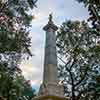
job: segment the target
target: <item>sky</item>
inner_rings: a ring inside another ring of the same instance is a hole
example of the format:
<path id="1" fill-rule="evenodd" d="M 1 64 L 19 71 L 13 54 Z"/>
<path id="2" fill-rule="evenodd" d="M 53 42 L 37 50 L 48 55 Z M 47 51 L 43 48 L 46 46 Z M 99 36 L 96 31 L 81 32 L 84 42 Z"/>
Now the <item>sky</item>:
<path id="1" fill-rule="evenodd" d="M 80 4 L 74 0 L 38 0 L 37 3 L 37 8 L 33 8 L 35 9 L 31 12 L 35 17 L 32 22 L 32 25 L 30 35 L 32 38 L 32 45 L 31 50 L 34 55 L 34 56 L 27 61 L 28 60 L 24 60 L 21 64 L 21 68 L 26 79 L 31 80 L 32 87 L 38 90 L 40 85 L 42 82 L 43 71 L 44 55 L 45 38 L 45 32 L 41 29 L 47 24 L 48 20 L 48 17 L 51 12 L 53 15 L 53 20 L 55 24 L 56 24 L 59 28 L 62 23 L 63 22 L 70 19 L 71 20 L 86 20 L 88 17 L 88 11 L 84 6 L 83 4 Z"/>

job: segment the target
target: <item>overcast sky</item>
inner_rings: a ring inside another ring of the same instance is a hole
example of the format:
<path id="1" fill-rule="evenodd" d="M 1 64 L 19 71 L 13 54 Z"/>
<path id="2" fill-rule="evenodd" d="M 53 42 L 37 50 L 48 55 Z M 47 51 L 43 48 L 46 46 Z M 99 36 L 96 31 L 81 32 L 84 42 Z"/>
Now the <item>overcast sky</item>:
<path id="1" fill-rule="evenodd" d="M 59 26 L 62 25 L 60 24 L 66 20 L 86 20 L 88 17 L 88 12 L 86 8 L 85 9 L 83 5 L 78 3 L 74 0 L 38 0 L 37 5 L 37 9 L 36 7 L 32 13 L 35 15 L 35 19 L 32 22 L 32 26 L 30 35 L 32 38 L 32 46 L 31 50 L 34 55 L 36 55 L 31 58 L 31 59 L 27 61 L 23 61 L 22 65 L 21 63 L 21 68 L 23 72 L 23 74 L 26 78 L 27 79 L 31 80 L 32 86 L 37 89 L 42 81 L 43 72 L 43 68 L 44 52 L 44 47 L 45 43 L 44 45 L 45 39 L 45 32 L 42 30 L 43 26 L 47 24 L 48 20 L 48 15 L 51 13 L 53 13 L 53 19 L 55 24 Z"/>

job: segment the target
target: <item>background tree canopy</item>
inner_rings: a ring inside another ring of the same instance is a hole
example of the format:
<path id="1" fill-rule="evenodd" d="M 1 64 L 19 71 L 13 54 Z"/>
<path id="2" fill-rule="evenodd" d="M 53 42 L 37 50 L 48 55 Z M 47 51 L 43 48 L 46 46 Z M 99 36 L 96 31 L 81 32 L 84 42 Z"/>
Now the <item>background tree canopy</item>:
<path id="1" fill-rule="evenodd" d="M 34 7 L 36 7 L 35 3 L 36 5 L 37 0 L 0 0 L 0 96 L 3 97 L 7 98 L 7 100 L 15 100 L 22 96 L 24 96 L 24 92 L 27 90 L 28 92 L 29 90 L 32 97 L 33 93 L 31 86 L 29 85 L 31 84 L 27 84 L 27 82 L 22 75 L 21 71 L 19 67 L 19 65 L 22 59 L 27 57 L 32 56 L 32 54 L 30 50 L 31 42 L 31 37 L 29 37 L 29 29 L 31 25 L 32 24 L 30 24 L 33 18 L 33 16 L 31 13 Z M 28 99 L 30 100 L 30 96 Z"/>
<path id="2" fill-rule="evenodd" d="M 98 31 L 100 31 L 100 0 L 78 0 L 76 1 L 81 2 L 85 4 L 85 7 L 87 7 L 89 12 L 90 17 L 89 17 L 88 21 L 91 21 L 94 28 Z M 99 33 L 99 35 L 100 35 L 100 34 Z"/>
<path id="3" fill-rule="evenodd" d="M 35 6 L 35 2 L 38 0 L 33 1 L 35 0 L 1 0 L 0 3 L 0 44 L 1 44 L 0 48 L 0 52 L 4 52 L 3 53 L 7 51 L 8 52 L 12 51 L 15 52 L 13 51 L 20 53 L 26 53 L 31 55 L 31 53 L 29 49 L 30 45 L 30 39 L 28 35 L 29 35 L 29 31 L 28 29 L 30 25 L 30 23 L 33 17 L 33 15 L 31 15 L 31 9 Z"/>
<path id="4" fill-rule="evenodd" d="M 60 64 L 58 68 L 60 82 L 64 84 L 65 91 L 65 95 L 71 98 L 71 100 L 99 100 L 100 98 L 100 82 L 99 84 L 100 78 L 100 38 L 97 34 L 99 33 L 92 28 L 85 22 L 83 20 L 82 22 L 78 21 L 69 21 L 71 20 L 64 22 L 61 26 L 57 34 L 57 43 L 59 59 L 63 62 L 61 63 Z"/>

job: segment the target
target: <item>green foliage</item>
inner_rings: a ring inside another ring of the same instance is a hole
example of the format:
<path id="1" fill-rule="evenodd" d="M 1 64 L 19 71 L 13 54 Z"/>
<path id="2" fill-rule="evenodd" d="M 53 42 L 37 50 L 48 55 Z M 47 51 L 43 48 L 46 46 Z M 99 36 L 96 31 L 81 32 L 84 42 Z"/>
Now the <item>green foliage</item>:
<path id="1" fill-rule="evenodd" d="M 57 41 L 58 53 L 60 57 L 59 57 L 63 64 L 59 64 L 61 65 L 58 67 L 59 72 L 59 76 L 60 80 L 64 85 L 65 89 L 65 95 L 66 95 L 72 98 L 72 100 L 89 100 L 89 97 L 91 97 L 91 92 L 89 96 L 88 94 L 88 99 L 85 98 L 88 93 L 88 92 L 90 89 L 88 87 L 91 82 L 90 80 L 91 80 L 95 82 L 97 81 L 93 80 L 92 79 L 92 73 L 93 73 L 97 70 L 93 68 L 95 67 L 93 66 L 98 66 L 98 71 L 100 71 L 99 67 L 100 65 L 100 46 L 99 41 L 100 37 L 96 34 L 98 34 L 97 31 L 96 31 L 90 27 L 89 26 L 88 24 L 83 21 L 82 22 L 78 21 L 66 21 L 61 25 L 60 29 L 57 34 Z"/>
<path id="2" fill-rule="evenodd" d="M 19 67 L 19 65 L 22 60 L 22 59 L 27 57 L 32 56 L 32 54 L 30 50 L 31 42 L 31 37 L 29 37 L 29 29 L 31 25 L 31 22 L 33 18 L 33 16 L 31 13 L 34 7 L 36 7 L 35 3 L 36 5 L 37 0 L 0 0 L 0 96 L 3 97 L 7 98 L 7 100 L 17 100 L 19 97 L 24 95 L 25 90 L 27 91 L 31 91 L 28 93 L 33 93 L 32 90 L 31 86 L 29 85 L 22 75 L 21 71 Z"/>
<path id="3" fill-rule="evenodd" d="M 0 52 L 2 53 L 6 52 L 10 52 L 14 51 L 12 52 L 25 53 L 31 55 L 32 55 L 29 48 L 30 47 L 31 39 L 29 36 L 29 31 L 28 29 L 30 25 L 30 23 L 33 17 L 31 16 L 34 16 L 27 12 L 30 12 L 31 8 L 33 8 L 34 7 L 37 0 L 36 1 L 30 0 L 4 0 L 6 1 L 1 0 L 0 5 Z"/>
<path id="4" fill-rule="evenodd" d="M 100 0 L 76 0 L 79 2 L 83 2 L 84 3 L 86 7 L 88 7 L 89 14 L 90 16 L 88 20 L 89 21 L 91 21 L 93 26 L 93 27 L 97 29 L 97 31 L 100 31 Z M 99 33 L 99 35 L 100 35 L 100 34 Z"/>
<path id="5" fill-rule="evenodd" d="M 0 71 L 0 96 L 5 97 L 3 98 L 7 98 L 7 100 L 16 100 L 21 97 L 23 96 L 27 96 L 31 97 L 34 96 L 34 93 L 32 89 L 30 84 L 25 79 L 21 74 L 22 73 L 15 72 L 17 73 L 12 74 L 6 71 Z M 25 94 L 26 91 L 27 94 Z"/>

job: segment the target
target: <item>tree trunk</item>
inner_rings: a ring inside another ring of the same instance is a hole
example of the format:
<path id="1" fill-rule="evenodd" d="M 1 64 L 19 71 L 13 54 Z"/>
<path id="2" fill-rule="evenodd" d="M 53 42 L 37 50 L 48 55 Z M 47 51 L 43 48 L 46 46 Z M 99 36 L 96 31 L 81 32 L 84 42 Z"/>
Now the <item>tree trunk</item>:
<path id="1" fill-rule="evenodd" d="M 72 100 L 75 100 L 75 88 L 73 84 L 72 87 Z"/>

